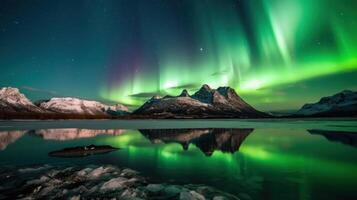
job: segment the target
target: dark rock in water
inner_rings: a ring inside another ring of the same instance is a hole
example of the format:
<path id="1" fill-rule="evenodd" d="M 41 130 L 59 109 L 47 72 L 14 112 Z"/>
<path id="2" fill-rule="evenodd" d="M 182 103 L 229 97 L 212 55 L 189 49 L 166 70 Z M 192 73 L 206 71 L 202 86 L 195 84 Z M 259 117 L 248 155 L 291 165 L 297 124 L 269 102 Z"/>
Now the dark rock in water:
<path id="1" fill-rule="evenodd" d="M 195 144 L 205 155 L 210 156 L 217 150 L 228 153 L 233 153 L 239 150 L 239 148 L 243 142 L 246 138 L 254 129 L 145 129 L 143 130 L 139 130 L 144 136 L 154 143 L 158 143 L 162 142 L 167 143 L 179 143 L 182 145 L 184 150 L 188 150 L 189 144 Z"/>
<path id="2" fill-rule="evenodd" d="M 238 96 L 234 89 L 227 87 L 220 87 L 216 89 L 212 89 L 207 85 L 203 85 L 200 90 L 195 93 L 191 96 L 188 94 L 187 90 L 183 90 L 181 94 L 177 96 L 153 97 L 145 103 L 133 113 L 132 117 L 153 118 L 259 118 L 270 117 L 270 115 L 266 113 L 258 111 L 251 106 Z"/>
<path id="3" fill-rule="evenodd" d="M 98 146 L 94 145 L 90 145 L 88 146 L 81 146 L 69 148 L 61 149 L 63 150 L 53 151 L 49 153 L 49 156 L 56 157 L 83 157 L 91 155 L 100 154 L 110 153 L 110 152 L 118 150 L 118 148 L 112 147 L 108 145 Z"/>
<path id="4" fill-rule="evenodd" d="M 172 185 L 164 183 L 148 183 L 147 179 L 139 175 L 139 172 L 131 173 L 131 177 L 122 175 L 124 171 L 128 171 L 133 172 L 133 170 L 127 169 L 123 169 L 113 166 L 99 166 L 69 167 L 64 166 L 56 167 L 45 165 L 47 166 L 39 166 L 35 168 L 28 168 L 22 169 L 11 167 L 0 169 L 0 178 L 5 178 L 0 180 L 0 199 L 125 199 L 195 199 L 199 200 L 206 199 L 240 199 L 232 195 L 221 191 L 211 187 L 200 185 Z"/>
<path id="5" fill-rule="evenodd" d="M 340 142 L 347 145 L 351 145 L 352 146 L 357 147 L 357 132 L 339 131 L 320 130 L 308 130 L 309 133 L 314 134 L 322 135 L 323 136 L 330 141 Z"/>

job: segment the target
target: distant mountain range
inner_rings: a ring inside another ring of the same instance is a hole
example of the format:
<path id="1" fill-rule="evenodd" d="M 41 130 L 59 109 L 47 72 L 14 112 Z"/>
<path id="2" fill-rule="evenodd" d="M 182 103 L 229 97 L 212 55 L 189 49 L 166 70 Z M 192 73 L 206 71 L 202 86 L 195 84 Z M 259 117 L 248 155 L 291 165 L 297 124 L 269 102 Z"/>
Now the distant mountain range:
<path id="1" fill-rule="evenodd" d="M 309 104 L 305 104 L 301 109 L 296 112 L 295 116 L 302 117 L 357 117 L 357 93 L 349 90 L 345 90 L 341 92 L 333 95 L 332 96 L 322 97 L 318 102 Z"/>
<path id="2" fill-rule="evenodd" d="M 247 103 L 230 87 L 220 87 L 216 89 L 212 89 L 207 85 L 203 85 L 198 91 L 191 95 L 184 89 L 179 96 L 163 96 L 165 97 L 154 96 L 133 112 L 129 113 L 128 108 L 122 104 L 108 105 L 99 102 L 70 97 L 58 98 L 55 97 L 48 100 L 43 100 L 33 103 L 16 88 L 6 87 L 0 89 L 0 119 L 78 119 L 119 118 L 133 119 L 138 118 L 144 119 L 151 118 L 254 118 L 269 118 L 274 116 L 257 110 Z M 298 111 L 286 117 L 357 117 L 357 92 L 345 90 L 332 96 L 322 98 L 318 103 L 306 104 Z"/>
<path id="3" fill-rule="evenodd" d="M 128 113 L 128 109 L 126 106 L 119 104 L 109 106 L 96 101 L 92 101 L 69 97 L 63 98 L 52 98 L 48 100 L 43 100 L 33 103 L 24 95 L 20 93 L 19 89 L 9 87 L 5 87 L 0 90 L 0 118 L 10 119 L 13 118 L 82 118 L 108 118 L 114 116 L 123 115 Z"/>

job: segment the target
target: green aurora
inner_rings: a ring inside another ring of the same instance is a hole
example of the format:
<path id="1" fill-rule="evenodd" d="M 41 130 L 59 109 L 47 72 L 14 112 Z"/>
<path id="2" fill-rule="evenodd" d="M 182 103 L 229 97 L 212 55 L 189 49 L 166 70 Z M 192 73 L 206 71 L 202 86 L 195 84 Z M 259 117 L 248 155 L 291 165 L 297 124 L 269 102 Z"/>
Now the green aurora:
<path id="1" fill-rule="evenodd" d="M 121 102 L 131 105 L 139 105 L 156 93 L 178 95 L 182 89 L 186 88 L 192 93 L 205 83 L 212 87 L 229 86 L 237 90 L 240 95 L 245 98 L 253 105 L 265 110 L 274 109 L 288 109 L 297 108 L 307 101 L 317 100 L 322 94 L 326 95 L 345 89 L 356 89 L 356 81 L 346 80 L 344 75 L 356 75 L 357 63 L 357 50 L 356 1 L 322 0 L 250 0 L 235 4 L 231 1 L 184 1 L 183 11 L 184 17 L 189 19 L 184 30 L 194 34 L 189 40 L 190 44 L 175 30 L 169 30 L 167 26 L 160 24 L 170 21 L 156 20 L 154 24 L 143 16 L 141 19 L 143 40 L 150 44 L 150 49 L 155 52 L 156 63 L 142 62 L 139 69 L 116 84 L 104 84 L 101 93 L 103 98 Z M 304 91 L 308 92 L 296 101 L 297 94 Z M 322 78 L 322 80 L 309 86 L 309 83 Z M 159 30 L 160 37 L 153 36 Z M 316 94 L 313 90 L 312 86 L 319 90 Z M 154 14 L 153 18 L 161 16 Z M 324 82 L 324 78 L 331 79 Z"/>
<path id="2" fill-rule="evenodd" d="M 208 84 L 213 88 L 221 86 L 229 86 L 235 89 L 243 99 L 253 106 L 263 111 L 294 110 L 309 102 L 313 102 L 346 89 L 357 91 L 357 1 L 353 0 L 104 0 L 22 1 L 2 0 L 0 4 L 0 87 L 16 87 L 33 101 L 59 96 L 70 96 L 101 101 L 108 104 L 121 103 L 129 105 L 134 109 L 156 94 L 163 95 L 178 95 L 184 87 L 192 94 L 204 84 Z"/>

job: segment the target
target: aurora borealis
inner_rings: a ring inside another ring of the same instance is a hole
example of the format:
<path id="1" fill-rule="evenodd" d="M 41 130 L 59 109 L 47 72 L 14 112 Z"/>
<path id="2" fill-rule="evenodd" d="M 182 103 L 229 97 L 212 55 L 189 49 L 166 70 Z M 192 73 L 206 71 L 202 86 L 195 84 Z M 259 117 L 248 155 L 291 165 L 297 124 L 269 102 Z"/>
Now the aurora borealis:
<path id="1" fill-rule="evenodd" d="M 37 88 L 42 91 L 53 91 L 60 95 L 70 95 L 116 102 L 137 106 L 155 94 L 167 94 L 178 95 L 184 87 L 192 93 L 205 83 L 212 87 L 229 86 L 237 90 L 241 96 L 258 109 L 267 110 L 295 109 L 310 101 L 316 101 L 322 96 L 330 95 L 345 89 L 357 90 L 357 12 L 357 2 L 353 0 L 170 0 L 144 0 L 52 1 L 6 1 L 0 1 L 0 39 L 1 65 L 0 86 L 9 86 Z"/>

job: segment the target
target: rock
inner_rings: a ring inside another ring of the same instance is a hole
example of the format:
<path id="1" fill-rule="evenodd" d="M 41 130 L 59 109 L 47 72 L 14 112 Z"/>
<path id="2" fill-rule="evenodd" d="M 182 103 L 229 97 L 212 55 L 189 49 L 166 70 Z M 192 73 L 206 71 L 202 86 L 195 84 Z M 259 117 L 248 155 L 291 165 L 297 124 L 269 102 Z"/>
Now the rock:
<path id="1" fill-rule="evenodd" d="M 182 200 L 193 200 L 193 197 L 191 193 L 186 191 L 184 191 L 180 193 L 180 195 L 179 199 Z"/>
<path id="2" fill-rule="evenodd" d="M 80 200 L 81 195 L 76 195 L 78 196 L 73 196 L 69 199 L 72 200 Z"/>
<path id="3" fill-rule="evenodd" d="M 149 192 L 156 193 L 157 193 L 163 190 L 164 188 L 165 187 L 161 184 L 150 184 L 146 186 L 146 188 Z"/>
<path id="4" fill-rule="evenodd" d="M 223 196 L 216 196 L 212 198 L 214 199 L 212 200 L 229 200 Z"/>
<path id="5" fill-rule="evenodd" d="M 91 155 L 108 153 L 118 150 L 118 148 L 115 148 L 108 145 L 97 146 L 95 145 L 91 145 L 87 146 L 82 146 L 67 148 L 61 150 L 49 152 L 49 156 L 56 157 L 83 157 Z"/>
<path id="6" fill-rule="evenodd" d="M 190 191 L 190 193 L 193 197 L 194 199 L 199 200 L 205 200 L 205 197 L 204 196 L 200 194 L 195 191 Z"/>
<path id="7" fill-rule="evenodd" d="M 133 177 L 139 174 L 140 173 L 136 171 L 131 169 L 124 169 L 120 175 L 126 177 L 130 177 L 128 178 Z"/>
<path id="8" fill-rule="evenodd" d="M 164 193 L 169 195 L 171 196 L 175 196 L 179 194 L 180 194 L 180 193 L 182 189 L 177 186 L 173 185 L 165 187 L 164 192 Z"/>
<path id="9" fill-rule="evenodd" d="M 117 177 L 119 178 L 114 178 L 104 183 L 100 189 L 101 190 L 103 191 L 110 190 L 122 189 L 125 185 L 125 184 L 128 180 L 128 179 L 121 177 Z"/>
<path id="10" fill-rule="evenodd" d="M 147 184 L 146 179 L 138 175 L 138 172 L 130 169 L 126 169 L 122 170 L 113 166 L 89 166 L 81 168 L 77 166 L 68 168 L 62 167 L 50 168 L 47 170 L 29 170 L 25 173 L 19 173 L 18 169 L 6 170 L 0 170 L 0 177 L 6 177 L 9 173 L 13 179 L 19 181 L 13 184 L 9 184 L 5 181 L 0 182 L 0 186 L 2 194 L 0 195 L 1 199 L 13 199 L 12 193 L 18 194 L 15 198 L 30 199 L 120 199 L 127 200 L 152 199 L 184 199 L 201 200 L 210 199 L 214 197 L 219 200 L 220 196 L 230 199 L 238 199 L 210 187 L 194 185 L 169 185 L 164 183 L 160 184 Z M 207 194 L 201 192 L 208 191 Z M 27 184 L 23 184 L 24 180 Z M 48 176 L 51 174 L 55 176 Z"/>

